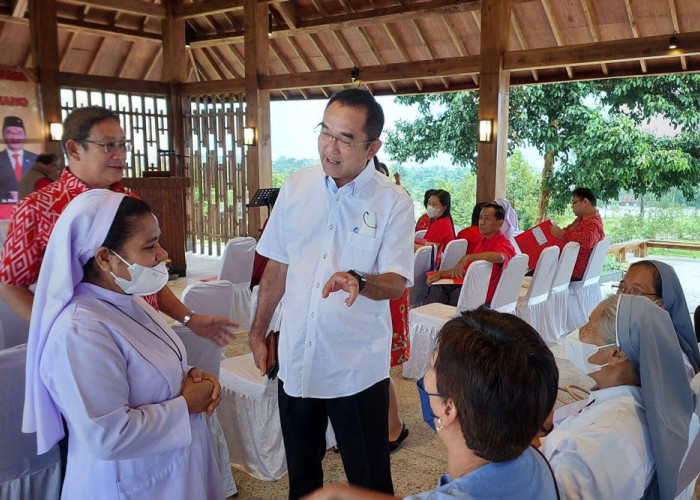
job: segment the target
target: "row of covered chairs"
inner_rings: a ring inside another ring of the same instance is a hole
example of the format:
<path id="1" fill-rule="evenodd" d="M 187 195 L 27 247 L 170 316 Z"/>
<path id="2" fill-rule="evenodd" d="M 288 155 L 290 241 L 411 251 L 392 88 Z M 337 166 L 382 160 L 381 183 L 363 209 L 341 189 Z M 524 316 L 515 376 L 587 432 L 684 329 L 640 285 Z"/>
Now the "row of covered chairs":
<path id="1" fill-rule="evenodd" d="M 523 254 L 515 255 L 503 269 L 490 307 L 500 312 L 513 313 L 529 323 L 537 330 L 548 345 L 556 344 L 560 336 L 585 324 L 591 311 L 602 299 L 599 283 L 602 267 L 610 242 L 610 238 L 605 238 L 594 247 L 582 280 L 571 282 L 571 276 L 579 249 L 578 243 L 572 242 L 565 245 L 560 254 L 559 248 L 555 246 L 547 248 L 541 254 L 532 277 L 524 277 L 527 268 L 528 256 Z M 409 378 L 420 378 L 427 371 L 439 329 L 449 320 L 465 310 L 474 309 L 484 304 L 492 265 L 485 261 L 478 261 L 469 266 L 465 275 L 457 306 L 453 307 L 442 304 L 428 304 L 412 308 L 409 313 L 409 328 L 411 343 L 411 357 L 403 366 L 403 376 Z M 430 247 L 422 247 L 415 252 L 416 269 L 414 279 L 414 287 L 418 284 L 422 298 L 427 294 L 424 271 L 418 265 L 429 251 Z"/>

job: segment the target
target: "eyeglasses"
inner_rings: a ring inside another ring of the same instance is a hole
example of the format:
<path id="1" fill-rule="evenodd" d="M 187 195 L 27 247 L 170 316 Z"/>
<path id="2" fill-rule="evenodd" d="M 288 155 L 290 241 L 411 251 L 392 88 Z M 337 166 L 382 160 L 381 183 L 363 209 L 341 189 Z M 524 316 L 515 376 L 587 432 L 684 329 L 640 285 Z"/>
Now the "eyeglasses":
<path id="1" fill-rule="evenodd" d="M 320 124 L 313 129 L 319 134 L 318 138 L 321 145 L 326 147 L 333 139 L 337 142 L 339 149 L 346 151 L 350 151 L 356 146 L 362 144 L 368 144 L 375 141 L 377 139 L 372 139 L 365 141 L 355 141 L 347 138 L 335 136 L 324 130 Z"/>
<path id="2" fill-rule="evenodd" d="M 584 201 L 581 199 L 575 199 L 577 200 L 573 200 L 571 204 L 573 206 L 578 203 Z"/>
<path id="3" fill-rule="evenodd" d="M 432 396 L 446 398 L 447 396 L 443 394 L 435 393 L 430 393 L 425 390 L 424 383 L 424 378 L 420 378 L 416 383 L 417 387 L 418 387 L 419 393 L 422 393 L 428 396 Z"/>
<path id="4" fill-rule="evenodd" d="M 119 151 L 130 152 L 132 148 L 132 142 L 111 142 L 95 141 L 84 139 L 79 142 L 96 144 L 104 147 L 105 153 L 109 154 L 113 154 Z"/>
<path id="5" fill-rule="evenodd" d="M 612 288 L 617 288 L 617 294 L 626 294 L 638 296 L 659 296 L 655 293 L 648 293 L 644 292 L 639 288 L 635 286 L 628 289 L 625 283 L 621 281 L 618 285 L 612 285 Z"/>

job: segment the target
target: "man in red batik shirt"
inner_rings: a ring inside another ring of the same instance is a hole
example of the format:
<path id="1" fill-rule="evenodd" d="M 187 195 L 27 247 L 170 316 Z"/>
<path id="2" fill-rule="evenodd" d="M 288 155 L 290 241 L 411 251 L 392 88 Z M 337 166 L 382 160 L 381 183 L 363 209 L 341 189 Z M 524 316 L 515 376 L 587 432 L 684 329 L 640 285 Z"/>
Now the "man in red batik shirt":
<path id="1" fill-rule="evenodd" d="M 0 298 L 29 323 L 31 316 L 33 294 L 29 286 L 36 283 L 50 234 L 61 213 L 72 199 L 90 189 L 107 189 L 135 196 L 124 189 L 120 181 L 125 164 L 126 154 L 132 145 L 125 140 L 125 133 L 120 125 L 118 114 L 105 108 L 93 106 L 76 109 L 65 119 L 62 146 L 70 161 L 59 180 L 24 198 L 14 210 L 0 261 Z M 226 318 L 202 315 L 188 309 L 166 285 L 157 295 L 143 297 L 149 304 L 185 324 L 195 333 L 223 346 L 229 333 L 226 326 L 237 326 Z"/>
<path id="2" fill-rule="evenodd" d="M 572 209 L 577 218 L 564 229 L 552 226 L 551 231 L 552 235 L 562 239 L 566 242 L 574 241 L 580 243 L 580 250 L 572 274 L 572 281 L 578 281 L 582 279 L 584 273 L 593 249 L 598 242 L 605 238 L 603 222 L 596 207 L 596 196 L 590 189 L 579 187 L 572 192 Z"/>

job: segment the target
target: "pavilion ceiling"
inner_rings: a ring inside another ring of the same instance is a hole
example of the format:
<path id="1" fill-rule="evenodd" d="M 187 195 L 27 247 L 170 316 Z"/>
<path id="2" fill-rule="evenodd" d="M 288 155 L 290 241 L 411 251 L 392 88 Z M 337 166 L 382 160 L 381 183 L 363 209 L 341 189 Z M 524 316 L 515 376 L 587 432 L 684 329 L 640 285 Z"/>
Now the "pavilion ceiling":
<path id="1" fill-rule="evenodd" d="M 376 94 L 401 94 L 478 88 L 480 60 L 480 1 L 459 0 L 288 0 L 271 3 L 270 73 L 262 83 L 275 99 L 322 98 L 350 83 L 351 69 L 358 66 L 360 79 Z M 511 84 L 569 81 L 595 78 L 700 71 L 700 0 L 513 0 L 509 48 L 503 64 L 511 71 Z M 161 23 L 168 9 L 160 1 L 136 0 L 59 0 L 57 10 L 60 71 L 69 75 L 74 84 L 84 75 L 154 81 L 162 81 L 162 46 Z M 242 0 L 201 0 L 173 7 L 174 15 L 185 18 L 191 34 L 191 46 L 187 51 L 187 82 L 209 82 L 211 89 L 243 89 L 244 57 Z M 31 66 L 27 0 L 0 0 L 0 66 Z M 679 43 L 678 51 L 668 51 L 668 38 L 675 30 Z"/>

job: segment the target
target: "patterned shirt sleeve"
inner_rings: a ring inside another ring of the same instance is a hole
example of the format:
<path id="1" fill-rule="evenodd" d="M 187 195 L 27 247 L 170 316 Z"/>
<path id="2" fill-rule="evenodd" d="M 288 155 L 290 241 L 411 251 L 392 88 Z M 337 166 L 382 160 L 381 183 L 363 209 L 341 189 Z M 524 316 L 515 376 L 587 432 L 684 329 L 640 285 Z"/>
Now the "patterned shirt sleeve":
<path id="1" fill-rule="evenodd" d="M 29 286 L 37 281 L 42 258 L 38 233 L 39 222 L 36 207 L 31 198 L 27 198 L 17 206 L 13 213 L 6 240 L 5 240 L 0 261 L 0 282 L 11 285 L 20 286 Z"/>

